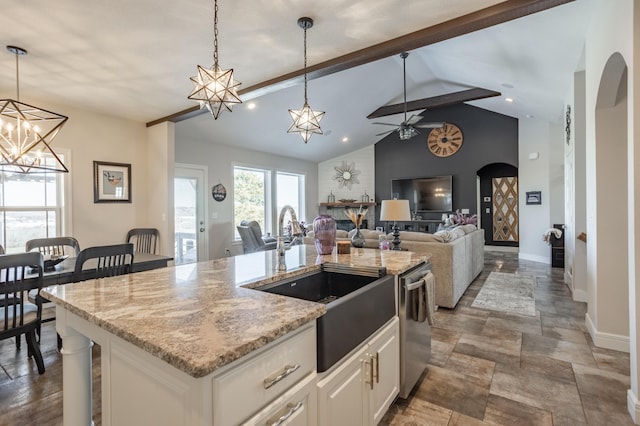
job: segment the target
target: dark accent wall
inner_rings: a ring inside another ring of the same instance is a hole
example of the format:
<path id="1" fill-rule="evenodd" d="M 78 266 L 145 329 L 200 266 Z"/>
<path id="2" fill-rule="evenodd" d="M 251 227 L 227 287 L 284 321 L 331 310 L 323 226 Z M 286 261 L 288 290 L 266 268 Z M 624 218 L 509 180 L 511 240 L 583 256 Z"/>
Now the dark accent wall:
<path id="1" fill-rule="evenodd" d="M 429 151 L 426 142 L 430 129 L 420 129 L 420 135 L 406 141 L 400 141 L 396 131 L 375 144 L 375 201 L 380 205 L 381 200 L 391 199 L 391 183 L 393 179 L 426 177 L 446 175 L 453 175 L 453 210 L 468 208 L 471 214 L 476 213 L 477 199 L 477 172 L 486 165 L 494 163 L 505 163 L 518 167 L 518 119 L 464 104 L 423 112 L 424 121 L 447 122 L 455 124 L 462 130 L 464 137 L 463 146 L 457 153 L 445 158 L 437 157 Z M 440 219 L 442 213 L 428 215 L 423 214 L 423 219 Z M 390 122 L 398 122 L 402 117 L 393 116 L 383 121 Z M 376 220 L 379 227 L 379 212 L 378 208 Z"/>

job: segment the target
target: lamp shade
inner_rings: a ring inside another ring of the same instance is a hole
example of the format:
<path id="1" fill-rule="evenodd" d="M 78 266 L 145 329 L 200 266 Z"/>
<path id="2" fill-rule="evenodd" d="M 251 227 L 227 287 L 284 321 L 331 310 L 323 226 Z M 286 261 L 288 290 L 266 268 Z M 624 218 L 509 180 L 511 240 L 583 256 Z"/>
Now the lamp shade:
<path id="1" fill-rule="evenodd" d="M 411 216 L 410 209 L 409 200 L 382 200 L 381 205 L 380 221 L 407 221 L 411 220 Z"/>

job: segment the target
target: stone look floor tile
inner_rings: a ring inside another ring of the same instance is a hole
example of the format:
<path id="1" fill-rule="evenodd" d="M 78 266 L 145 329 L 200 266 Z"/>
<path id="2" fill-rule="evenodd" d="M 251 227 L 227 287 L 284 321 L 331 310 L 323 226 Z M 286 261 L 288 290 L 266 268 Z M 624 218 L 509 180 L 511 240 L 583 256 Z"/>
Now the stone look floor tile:
<path id="1" fill-rule="evenodd" d="M 589 345 L 560 340 L 549 337 L 539 336 L 528 334 L 523 334 L 522 352 L 544 355 L 553 358 L 569 362 L 582 364 L 595 367 L 596 363 L 591 351 Z"/>
<path id="2" fill-rule="evenodd" d="M 438 367 L 430 365 L 428 374 L 424 378 L 416 392 L 415 397 L 439 406 L 479 419 L 483 418 L 487 399 L 489 392 L 490 380 L 482 380 L 475 377 L 464 374 L 458 371 Z"/>
<path id="3" fill-rule="evenodd" d="M 504 318 L 494 317 L 488 318 L 485 324 L 485 327 L 492 327 L 498 329 L 518 331 L 523 333 L 536 334 L 542 335 L 541 323 L 539 318 L 527 317 L 522 316 L 516 319 L 512 318 L 508 319 Z"/>
<path id="4" fill-rule="evenodd" d="M 534 426 L 553 426 L 553 417 L 550 411 L 521 403 L 494 395 L 489 395 L 484 421 L 491 424 L 503 425 Z"/>
<path id="5" fill-rule="evenodd" d="M 521 343 L 518 341 L 514 342 L 501 340 L 499 337 L 477 336 L 464 334 L 460 339 L 453 352 L 455 352 L 500 363 L 518 366 L 520 362 L 520 357 Z"/>
<path id="6" fill-rule="evenodd" d="M 576 330 L 567 329 L 559 327 L 542 326 L 542 334 L 543 336 L 582 344 L 588 344 L 588 342 L 584 332 Z"/>
<path id="7" fill-rule="evenodd" d="M 630 376 L 630 358 L 628 353 L 619 353 L 621 352 L 601 348 L 593 347 L 592 352 L 599 369 L 615 372 L 626 376 Z"/>
<path id="8" fill-rule="evenodd" d="M 531 354 L 524 352 L 521 355 L 521 363 L 520 367 L 524 373 L 525 372 L 542 376 L 547 376 L 556 380 L 561 380 L 575 384 L 575 376 L 571 363 L 536 354 Z"/>
<path id="9" fill-rule="evenodd" d="M 561 381 L 520 371 L 516 374 L 508 374 L 498 371 L 493 376 L 490 391 L 491 395 L 498 396 L 528 405 L 550 411 L 555 414 L 580 421 L 585 420 L 581 402 L 576 385 Z"/>
<path id="10" fill-rule="evenodd" d="M 493 376 L 495 367 L 495 363 L 493 362 L 478 358 L 468 356 L 456 353 L 452 353 L 448 360 L 445 368 L 449 370 L 454 370 L 467 375 L 475 377 L 483 381 L 490 382 Z"/>

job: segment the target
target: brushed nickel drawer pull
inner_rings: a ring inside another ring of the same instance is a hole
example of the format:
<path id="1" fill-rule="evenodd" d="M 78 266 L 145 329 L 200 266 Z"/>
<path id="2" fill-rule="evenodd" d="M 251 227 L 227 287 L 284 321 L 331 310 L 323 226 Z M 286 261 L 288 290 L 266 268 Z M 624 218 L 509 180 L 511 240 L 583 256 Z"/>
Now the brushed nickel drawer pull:
<path id="1" fill-rule="evenodd" d="M 288 403 L 286 407 L 287 408 L 289 409 L 288 412 L 283 415 L 276 420 L 268 420 L 266 423 L 267 426 L 278 426 L 282 424 L 284 422 L 292 415 L 303 406 L 303 402 L 301 401 L 294 405 L 292 403 Z"/>
<path id="2" fill-rule="evenodd" d="M 364 361 L 369 364 L 369 377 L 370 389 L 373 390 L 374 386 L 374 373 L 373 358 L 371 355 L 367 354 L 368 358 L 369 356 L 369 361 Z"/>
<path id="3" fill-rule="evenodd" d="M 264 389 L 268 389 L 282 380 L 300 368 L 300 364 L 292 365 L 285 365 L 283 372 L 279 374 L 273 378 L 268 378 L 264 379 Z"/>
<path id="4" fill-rule="evenodd" d="M 376 383 L 379 383 L 379 352 L 376 352 L 375 358 L 376 366 L 375 372 L 376 374 Z"/>

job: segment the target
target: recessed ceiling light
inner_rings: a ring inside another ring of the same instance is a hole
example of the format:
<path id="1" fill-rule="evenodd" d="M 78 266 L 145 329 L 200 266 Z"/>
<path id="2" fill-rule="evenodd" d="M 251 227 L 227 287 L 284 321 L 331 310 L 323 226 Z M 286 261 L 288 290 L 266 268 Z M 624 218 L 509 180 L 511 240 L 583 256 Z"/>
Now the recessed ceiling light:
<path id="1" fill-rule="evenodd" d="M 515 87 L 511 84 L 507 83 L 502 83 L 502 86 L 506 88 L 513 88 Z"/>
<path id="2" fill-rule="evenodd" d="M 526 114 L 526 118 L 531 119 L 535 118 L 536 117 L 532 114 Z"/>
<path id="3" fill-rule="evenodd" d="M 343 137 L 342 140 L 342 142 L 348 142 L 349 138 L 347 137 Z"/>
<path id="4" fill-rule="evenodd" d="M 247 108 L 250 110 L 252 110 L 256 108 L 256 104 L 254 102 L 250 102 L 247 104 Z"/>
<path id="5" fill-rule="evenodd" d="M 511 98 L 505 98 L 505 101 L 511 103 L 513 102 L 513 99 Z"/>

